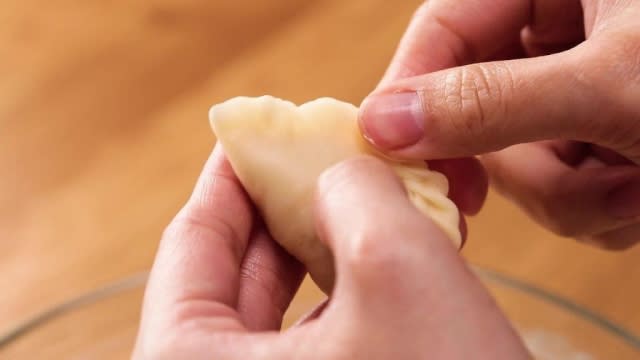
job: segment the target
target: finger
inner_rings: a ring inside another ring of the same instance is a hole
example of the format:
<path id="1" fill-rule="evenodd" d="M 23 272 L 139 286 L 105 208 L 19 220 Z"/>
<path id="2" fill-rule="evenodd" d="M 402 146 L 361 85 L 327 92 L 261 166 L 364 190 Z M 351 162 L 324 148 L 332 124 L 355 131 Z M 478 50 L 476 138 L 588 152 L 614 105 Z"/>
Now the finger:
<path id="1" fill-rule="evenodd" d="M 409 334 L 428 340 L 434 339 L 434 353 L 439 353 L 439 349 L 459 349 L 459 343 L 504 340 L 514 348 L 495 349 L 515 354 L 522 350 L 516 337 L 507 322 L 484 289 L 465 265 L 457 250 L 435 224 L 427 219 L 410 203 L 399 180 L 387 166 L 379 160 L 371 157 L 360 157 L 339 164 L 324 172 L 319 179 L 316 200 L 316 223 L 319 236 L 331 248 L 336 262 L 337 278 L 332 300 L 319 322 L 348 321 L 350 328 L 365 327 L 370 337 L 374 334 Z M 490 358 L 515 358 L 500 354 Z M 435 335 L 432 329 L 439 329 Z"/>
<path id="2" fill-rule="evenodd" d="M 239 330 L 244 328 L 235 309 L 237 305 L 241 262 L 247 245 L 252 219 L 251 209 L 247 197 L 224 156 L 221 147 L 217 146 L 204 168 L 193 193 L 187 203 L 167 228 L 160 244 L 150 277 L 145 296 L 142 327 L 154 331 L 194 320 L 200 321 L 213 329 L 224 330 Z"/>
<path id="3" fill-rule="evenodd" d="M 454 0 L 431 0 L 425 2 L 416 12 L 378 89 L 380 89 L 397 79 L 410 77 L 455 66 L 486 60 L 495 54 L 520 43 L 520 32 L 530 19 L 531 0 L 501 0 L 488 2 L 481 0 L 462 1 Z"/>
<path id="4" fill-rule="evenodd" d="M 635 224 L 613 230 L 600 234 L 592 236 L 583 237 L 579 239 L 584 242 L 604 249 L 617 251 L 626 250 L 640 243 L 640 223 L 635 223 Z"/>
<path id="5" fill-rule="evenodd" d="M 301 317 L 292 327 L 298 327 L 308 323 L 319 318 L 326 309 L 329 304 L 329 298 L 323 301 L 309 312 Z"/>
<path id="6" fill-rule="evenodd" d="M 539 56 L 549 54 L 566 50 L 585 40 L 585 35 L 582 6 L 580 0 L 537 0 L 532 2 L 531 20 L 528 26 L 523 30 L 522 37 L 522 42 L 529 56 Z"/>
<path id="7" fill-rule="evenodd" d="M 586 158 L 591 157 L 599 161 L 604 165 L 633 165 L 633 162 L 614 151 L 597 145 L 574 141 L 558 140 L 545 141 L 553 150 L 558 158 L 567 164 L 573 167 L 579 166 Z"/>
<path id="8" fill-rule="evenodd" d="M 486 171 L 480 162 L 475 158 L 466 158 L 429 161 L 429 169 L 443 173 L 449 180 L 449 196 L 454 202 L 464 215 L 475 215 L 482 207 L 486 198 L 488 190 L 488 179 Z"/>
<path id="9" fill-rule="evenodd" d="M 374 285 L 361 282 L 357 277 L 361 275 L 373 278 L 380 277 L 376 282 L 389 283 L 402 282 L 402 275 L 416 270 L 423 261 L 425 244 L 432 244 L 442 256 L 450 261 L 458 261 L 456 249 L 451 242 L 437 226 L 426 218 L 411 204 L 403 187 L 398 178 L 381 161 L 366 157 L 361 157 L 343 163 L 326 171 L 320 178 L 318 183 L 316 216 L 318 232 L 321 238 L 328 243 L 336 259 L 337 278 L 336 291 L 358 287 Z M 419 229 L 419 235 L 414 234 L 415 229 Z M 384 219 L 384 225 L 379 221 Z"/>
<path id="10" fill-rule="evenodd" d="M 611 165 L 632 165 L 633 162 L 614 151 L 597 145 L 590 144 L 589 147 L 591 152 L 600 160 L 606 164 Z"/>
<path id="11" fill-rule="evenodd" d="M 577 141 L 555 140 L 550 140 L 539 143 L 543 144 L 553 151 L 555 155 L 559 160 L 572 167 L 576 167 L 580 165 L 590 153 L 589 144 Z"/>
<path id="12" fill-rule="evenodd" d="M 570 166 L 558 159 L 553 149 L 546 144 L 525 144 L 511 147 L 503 151 L 483 156 L 483 162 L 491 175 L 492 183 L 501 191 L 521 206 L 535 219 L 556 233 L 567 237 L 578 237 L 594 235 L 634 223 L 640 213 L 640 168 L 633 166 L 617 166 L 611 167 L 595 166 L 584 163 L 575 167 Z"/>
<path id="13" fill-rule="evenodd" d="M 256 226 L 254 230 L 244 259 L 241 266 L 239 298 L 237 307 L 244 324 L 253 331 L 280 330 L 283 316 L 301 283 L 305 273 L 304 267 L 273 240 L 263 226 Z"/>
<path id="14" fill-rule="evenodd" d="M 361 129 L 367 139 L 380 149 L 395 157 L 422 159 L 435 159 L 461 157 L 495 151 L 514 144 L 559 138 L 564 138 L 620 147 L 625 135 L 621 129 L 632 125 L 620 122 L 634 118 L 631 106 L 614 106 L 617 100 L 602 95 L 610 84 L 603 84 L 604 75 L 579 71 L 589 60 L 592 49 L 576 48 L 568 52 L 544 57 L 469 65 L 396 82 L 382 93 L 366 98 L 360 109 L 359 119 Z"/>
<path id="15" fill-rule="evenodd" d="M 283 358 L 295 336 L 281 337 L 271 333 L 255 335 L 241 334 L 247 330 L 242 320 L 249 314 L 259 315 L 254 306 L 245 297 L 254 295 L 260 300 L 267 300 L 274 276 L 257 277 L 248 273 L 251 266 L 265 270 L 272 269 L 279 275 L 287 265 L 277 263 L 285 255 L 261 243 L 266 238 L 258 236 L 244 261 L 253 217 L 249 200 L 224 155 L 221 146 L 216 146 L 201 175 L 191 197 L 164 233 L 146 290 L 141 323 L 133 357 L 144 359 L 165 359 L 181 358 L 198 359 L 213 358 L 236 359 L 266 359 Z M 269 316 L 263 316 L 250 323 L 253 328 L 272 327 L 275 320 Z M 287 274 L 285 292 L 294 293 L 296 269 L 291 274 Z M 273 296 L 273 308 L 284 306 L 287 294 Z M 240 296 L 240 264 L 244 264 L 243 291 Z M 235 311 L 242 300 L 243 315 Z"/>
<path id="16" fill-rule="evenodd" d="M 463 249 L 466 243 L 468 235 L 468 228 L 466 219 L 462 213 L 460 213 L 459 216 L 459 228 L 461 236 L 461 243 L 459 249 L 459 251 Z"/>

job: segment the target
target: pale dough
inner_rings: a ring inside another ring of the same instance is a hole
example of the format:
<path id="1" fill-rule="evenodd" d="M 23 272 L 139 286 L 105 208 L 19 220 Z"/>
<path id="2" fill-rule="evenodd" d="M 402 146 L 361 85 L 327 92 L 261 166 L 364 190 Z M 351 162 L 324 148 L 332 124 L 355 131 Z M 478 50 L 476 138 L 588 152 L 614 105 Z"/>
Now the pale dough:
<path id="1" fill-rule="evenodd" d="M 268 96 L 258 98 L 238 97 L 212 107 L 209 114 L 211 125 L 233 168 L 241 182 L 261 213 L 270 232 L 276 241 L 305 265 L 315 282 L 327 293 L 331 291 L 334 280 L 334 269 L 331 253 L 316 237 L 312 215 L 312 201 L 317 178 L 324 170 L 341 161 L 362 154 L 374 155 L 386 161 L 401 179 L 413 204 L 423 213 L 434 221 L 453 242 L 456 246 L 460 246 L 459 213 L 452 201 L 447 198 L 448 184 L 446 177 L 439 173 L 428 170 L 424 162 L 401 163 L 382 157 L 361 136 L 357 123 L 357 106 L 329 98 L 322 98 L 297 106 L 290 102 Z"/>

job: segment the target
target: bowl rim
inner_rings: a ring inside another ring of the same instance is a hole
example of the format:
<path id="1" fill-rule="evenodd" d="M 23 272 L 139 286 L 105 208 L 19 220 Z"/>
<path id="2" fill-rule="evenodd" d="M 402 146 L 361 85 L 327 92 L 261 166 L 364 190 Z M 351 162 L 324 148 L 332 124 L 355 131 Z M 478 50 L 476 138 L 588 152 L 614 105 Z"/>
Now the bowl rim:
<path id="1" fill-rule="evenodd" d="M 470 268 L 481 280 L 530 295 L 534 298 L 568 312 L 621 340 L 633 348 L 640 351 L 640 337 L 624 327 L 585 307 L 563 297 L 527 282 L 488 268 L 489 267 L 469 264 Z M 66 314 L 125 292 L 141 288 L 146 285 L 149 271 L 136 273 L 85 293 L 81 295 L 47 309 L 19 323 L 0 333 L 0 350 L 21 337 L 27 335 L 38 328 Z"/>
<path id="2" fill-rule="evenodd" d="M 527 282 L 504 274 L 498 271 L 492 270 L 484 266 L 469 265 L 477 276 L 484 280 L 497 285 L 512 289 L 531 296 L 546 303 L 568 312 L 604 331 L 618 338 L 633 348 L 640 350 L 640 338 L 628 329 L 583 306 L 576 303 L 570 300 Z"/>

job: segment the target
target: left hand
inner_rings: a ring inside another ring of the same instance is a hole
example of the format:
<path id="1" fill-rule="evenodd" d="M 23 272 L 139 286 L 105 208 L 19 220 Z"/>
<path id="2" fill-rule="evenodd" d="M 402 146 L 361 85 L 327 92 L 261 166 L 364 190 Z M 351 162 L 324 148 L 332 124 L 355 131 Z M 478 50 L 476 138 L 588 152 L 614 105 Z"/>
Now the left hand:
<path id="1" fill-rule="evenodd" d="M 386 165 L 373 157 L 361 157 L 341 163 L 326 171 L 319 180 L 315 206 L 315 218 L 319 236 L 334 254 L 337 276 L 332 298 L 299 325 L 279 334 L 282 318 L 304 274 L 302 266 L 284 252 L 271 238 L 252 210 L 250 202 L 218 147 L 206 166 L 191 198 L 165 231 L 146 290 L 141 324 L 134 355 L 134 359 L 310 359 L 486 359 L 530 359 L 527 351 L 489 295 L 468 268 L 449 239 L 411 204 L 400 181 Z"/>

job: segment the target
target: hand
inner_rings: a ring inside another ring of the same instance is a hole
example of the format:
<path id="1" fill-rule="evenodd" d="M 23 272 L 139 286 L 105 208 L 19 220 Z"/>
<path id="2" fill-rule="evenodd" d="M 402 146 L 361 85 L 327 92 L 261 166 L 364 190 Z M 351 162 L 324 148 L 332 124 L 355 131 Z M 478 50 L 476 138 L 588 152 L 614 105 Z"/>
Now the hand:
<path id="1" fill-rule="evenodd" d="M 495 185 L 541 223 L 558 234 L 579 238 L 612 248 L 625 248 L 640 240 L 640 125 L 640 2 L 608 0 L 432 0 L 425 3 L 415 15 L 381 84 L 362 104 L 360 118 L 362 131 L 376 146 L 398 158 L 437 159 L 485 154 L 482 159 Z M 450 179 L 459 183 L 466 180 Z"/>
<path id="2" fill-rule="evenodd" d="M 466 266 L 448 239 L 410 204 L 396 176 L 381 161 L 366 157 L 342 163 L 324 173 L 318 184 L 316 215 L 318 233 L 334 253 L 337 267 L 337 282 L 331 299 L 300 324 L 279 334 L 282 317 L 302 278 L 303 268 L 270 239 L 219 148 L 207 164 L 192 197 L 168 227 L 161 242 L 145 296 L 141 325 L 134 354 L 135 359 L 441 359 L 529 359 L 528 354 L 488 294 Z"/>

